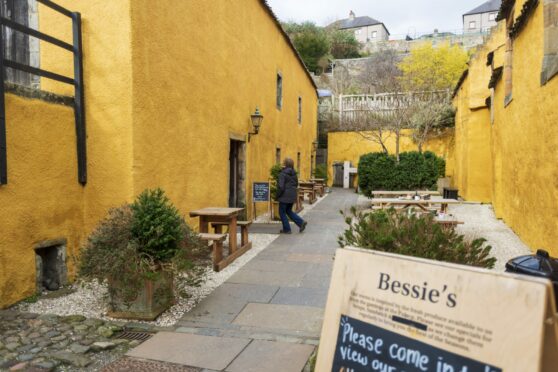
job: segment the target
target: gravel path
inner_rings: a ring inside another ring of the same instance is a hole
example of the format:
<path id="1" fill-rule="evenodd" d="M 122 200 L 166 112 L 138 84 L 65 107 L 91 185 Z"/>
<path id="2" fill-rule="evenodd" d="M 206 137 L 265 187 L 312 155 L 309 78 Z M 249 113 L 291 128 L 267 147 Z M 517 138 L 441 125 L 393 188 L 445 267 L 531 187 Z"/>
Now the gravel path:
<path id="1" fill-rule="evenodd" d="M 532 254 L 531 250 L 521 240 L 503 221 L 497 219 L 494 213 L 492 206 L 487 204 L 466 204 L 450 206 L 448 211 L 465 224 L 457 226 L 457 231 L 467 237 L 472 239 L 481 237 L 485 238 L 492 247 L 492 255 L 498 259 L 494 269 L 500 271 L 504 271 L 506 262 L 510 259 L 518 256 Z"/>
<path id="2" fill-rule="evenodd" d="M 194 275 L 184 276 L 177 278 L 179 288 L 189 294 L 189 297 L 180 298 L 177 303 L 158 317 L 155 321 L 143 323 L 164 327 L 174 325 L 180 318 L 225 281 L 278 237 L 278 235 L 264 234 L 249 234 L 254 247 L 236 260 L 226 268 L 218 273 L 213 271 L 211 266 L 200 268 Z M 93 281 L 84 283 L 77 283 L 72 286 L 75 292 L 62 297 L 51 299 L 43 298 L 34 303 L 22 303 L 14 308 L 18 311 L 40 314 L 54 314 L 63 316 L 70 315 L 82 315 L 88 318 L 92 318 L 108 320 L 116 320 L 106 316 L 107 302 L 107 286 Z"/>

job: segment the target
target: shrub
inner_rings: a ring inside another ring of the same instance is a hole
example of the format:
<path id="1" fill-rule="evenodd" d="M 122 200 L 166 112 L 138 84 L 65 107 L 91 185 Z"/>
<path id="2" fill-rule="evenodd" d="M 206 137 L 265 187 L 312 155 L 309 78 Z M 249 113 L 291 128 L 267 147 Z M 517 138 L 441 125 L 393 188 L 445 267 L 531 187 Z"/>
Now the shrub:
<path id="1" fill-rule="evenodd" d="M 328 177 L 327 170 L 327 166 L 324 164 L 318 164 L 315 169 L 314 172 L 314 177 L 320 179 L 324 179 L 327 184 Z"/>
<path id="2" fill-rule="evenodd" d="M 351 216 L 345 215 L 345 220 L 349 227 L 339 238 L 338 242 L 341 247 L 352 246 L 398 254 L 425 258 L 434 260 L 487 268 L 493 268 L 497 259 L 490 257 L 491 246 L 485 245 L 486 240 L 482 238 L 468 241 L 461 235 L 457 234 L 454 229 L 446 229 L 435 223 L 431 215 L 420 216 L 403 214 L 399 214 L 394 210 L 381 210 L 371 213 L 357 212 L 353 207 Z"/>
<path id="3" fill-rule="evenodd" d="M 270 187 L 270 191 L 272 200 L 277 200 L 277 193 L 278 189 L 277 187 L 279 180 L 279 176 L 282 170 L 282 166 L 279 164 L 274 164 L 270 169 L 270 180 L 271 182 Z"/>
<path id="4" fill-rule="evenodd" d="M 183 234 L 180 216 L 177 209 L 172 205 L 161 189 L 143 191 L 131 206 L 133 217 L 131 227 L 132 238 L 137 241 L 140 253 L 146 254 L 151 257 L 156 261 L 163 262 L 168 261 L 174 257 L 179 247 L 179 242 L 182 240 Z"/>
<path id="5" fill-rule="evenodd" d="M 401 153 L 399 163 L 394 155 L 389 155 L 382 152 L 371 153 L 361 156 L 358 167 L 359 185 L 362 191 L 366 195 L 370 195 L 373 190 L 406 190 L 429 189 L 436 185 L 438 178 L 445 176 L 445 160 L 431 152 L 411 152 Z"/>

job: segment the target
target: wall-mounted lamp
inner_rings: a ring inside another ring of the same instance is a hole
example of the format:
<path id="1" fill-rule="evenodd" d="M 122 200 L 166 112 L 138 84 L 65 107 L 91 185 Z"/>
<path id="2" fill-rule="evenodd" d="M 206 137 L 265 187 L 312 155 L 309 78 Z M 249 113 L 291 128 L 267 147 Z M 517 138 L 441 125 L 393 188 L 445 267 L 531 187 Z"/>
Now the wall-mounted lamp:
<path id="1" fill-rule="evenodd" d="M 251 121 L 253 128 L 254 132 L 249 132 L 248 135 L 248 142 L 250 142 L 250 140 L 251 136 L 256 135 L 260 132 L 259 131 L 261 124 L 263 120 L 263 116 L 260 112 L 258 107 L 256 107 L 256 111 L 251 115 Z"/>

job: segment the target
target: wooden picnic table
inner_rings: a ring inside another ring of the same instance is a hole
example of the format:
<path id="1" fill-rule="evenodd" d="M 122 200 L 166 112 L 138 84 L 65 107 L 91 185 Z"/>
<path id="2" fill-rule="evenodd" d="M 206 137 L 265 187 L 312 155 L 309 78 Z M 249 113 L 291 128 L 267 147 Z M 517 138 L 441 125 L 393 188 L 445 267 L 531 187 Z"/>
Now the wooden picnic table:
<path id="1" fill-rule="evenodd" d="M 310 181 L 315 183 L 325 185 L 325 179 L 321 178 L 311 178 Z"/>
<path id="2" fill-rule="evenodd" d="M 302 181 L 300 182 L 299 183 L 299 188 L 303 194 L 308 194 L 309 198 L 309 203 L 312 204 L 316 201 L 316 191 L 317 191 L 315 186 L 316 184 L 312 182 L 308 182 Z"/>
<path id="3" fill-rule="evenodd" d="M 384 199 L 380 198 L 376 198 L 371 201 L 372 205 L 377 205 L 382 208 L 386 208 L 399 206 L 405 209 L 414 206 L 418 207 L 424 211 L 428 211 L 428 208 L 434 205 L 440 205 L 440 212 L 446 212 L 449 204 L 459 204 L 460 202 L 454 199 L 438 199 L 420 200 L 408 199 L 388 198 Z"/>
<path id="4" fill-rule="evenodd" d="M 429 191 L 425 190 L 413 191 L 389 191 L 375 190 L 377 191 L 372 191 L 372 196 L 375 197 L 380 197 L 384 196 L 393 197 L 402 196 L 413 195 L 413 196 L 417 194 L 421 196 L 427 195 L 434 196 L 440 196 L 440 193 L 437 191 Z"/>
<path id="5" fill-rule="evenodd" d="M 190 217 L 199 217 L 199 233 L 209 233 L 209 224 L 212 222 L 224 222 L 228 223 L 229 237 L 229 250 L 231 255 L 237 251 L 237 222 L 238 214 L 244 210 L 244 208 L 230 208 L 210 207 L 189 212 Z"/>

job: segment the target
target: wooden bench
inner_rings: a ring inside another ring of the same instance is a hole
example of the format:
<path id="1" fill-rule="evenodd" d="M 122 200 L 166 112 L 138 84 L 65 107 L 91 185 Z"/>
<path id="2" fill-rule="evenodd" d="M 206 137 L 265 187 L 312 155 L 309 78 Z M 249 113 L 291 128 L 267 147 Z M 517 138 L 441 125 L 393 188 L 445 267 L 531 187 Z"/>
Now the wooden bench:
<path id="1" fill-rule="evenodd" d="M 222 269 L 219 265 L 223 260 L 223 242 L 226 240 L 227 236 L 226 234 L 221 234 L 201 233 L 199 235 L 202 241 L 209 242 L 212 244 L 213 260 L 213 264 L 214 270 L 218 272 Z"/>
<path id="2" fill-rule="evenodd" d="M 300 189 L 303 195 L 304 195 L 308 194 L 309 204 L 313 204 L 316 200 L 316 191 L 313 186 L 311 187 L 300 187 Z"/>
<path id="3" fill-rule="evenodd" d="M 254 222 L 250 221 L 237 221 L 237 227 L 238 225 L 241 229 L 241 247 L 243 247 L 248 244 L 249 240 L 248 233 L 248 229 L 251 225 Z M 228 226 L 228 223 L 224 222 L 213 222 L 211 224 L 216 234 L 222 234 L 222 231 L 224 226 Z"/>

